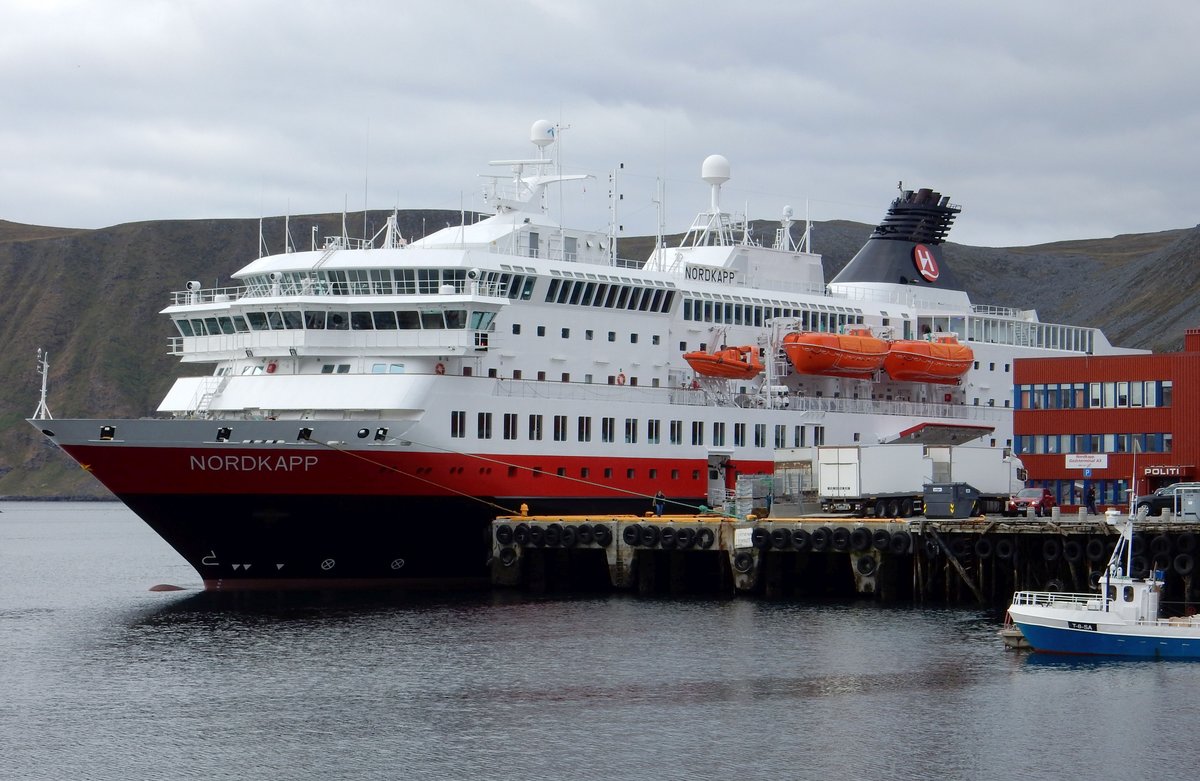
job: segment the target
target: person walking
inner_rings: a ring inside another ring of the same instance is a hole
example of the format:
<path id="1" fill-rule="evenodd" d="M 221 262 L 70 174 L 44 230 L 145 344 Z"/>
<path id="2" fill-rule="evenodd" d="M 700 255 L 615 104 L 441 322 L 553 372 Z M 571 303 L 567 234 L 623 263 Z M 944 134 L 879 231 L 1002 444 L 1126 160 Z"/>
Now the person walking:
<path id="1" fill-rule="evenodd" d="M 1094 486 L 1089 486 L 1086 496 L 1087 510 L 1089 514 L 1093 515 L 1097 514 L 1096 501 L 1096 494 Z"/>
<path id="2" fill-rule="evenodd" d="M 664 514 L 665 508 L 665 496 L 661 490 L 659 490 L 654 497 L 654 503 L 656 516 L 660 517 Z"/>

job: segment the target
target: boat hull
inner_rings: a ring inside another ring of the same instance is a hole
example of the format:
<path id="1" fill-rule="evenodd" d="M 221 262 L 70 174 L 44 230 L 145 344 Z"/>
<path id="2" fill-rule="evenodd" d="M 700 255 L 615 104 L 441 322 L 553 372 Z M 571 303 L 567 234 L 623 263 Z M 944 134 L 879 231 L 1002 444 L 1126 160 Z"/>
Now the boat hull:
<path id="1" fill-rule="evenodd" d="M 392 586 L 406 588 L 484 586 L 487 582 L 491 545 L 489 521 L 498 513 L 474 499 L 424 496 L 400 496 L 248 494 L 236 495 L 190 494 L 126 494 L 119 497 L 198 572 L 208 590 Z M 584 512 L 640 513 L 645 510 L 644 500 L 604 499 L 587 500 L 538 498 L 530 501 L 541 512 L 572 514 Z M 479 497 L 503 506 L 518 501 L 512 497 Z"/>
<path id="2" fill-rule="evenodd" d="M 685 457 L 636 459 L 539 453 L 503 455 L 420 449 L 410 440 L 374 442 L 376 430 L 401 431 L 403 421 L 379 421 L 368 427 L 339 421 L 243 422 L 231 426 L 248 441 L 214 441 L 218 422 L 53 420 L 35 422 L 62 449 L 99 480 L 193 566 L 209 589 L 361 586 L 370 584 L 439 585 L 486 582 L 491 545 L 487 526 L 493 517 L 519 514 L 523 504 L 537 514 L 643 514 L 665 475 L 678 476 L 668 489 L 671 500 L 695 506 L 706 502 L 709 476 L 706 461 Z M 746 471 L 769 469 L 770 463 L 741 462 Z M 312 428 L 311 440 L 297 441 L 298 431 Z M 564 476 L 592 475 L 595 479 L 557 479 L 559 469 Z M 110 441 L 97 432 L 112 430 Z"/>
<path id="3" fill-rule="evenodd" d="M 1155 658 L 1200 659 L 1200 626 L 1187 621 L 1185 625 L 1173 625 L 1168 621 L 1134 625 L 1107 620 L 1105 615 L 1097 611 L 1058 611 L 1057 615 L 1044 610 L 1022 610 L 1013 606 L 1009 612 L 1025 638 L 1035 651 L 1047 653 Z"/>

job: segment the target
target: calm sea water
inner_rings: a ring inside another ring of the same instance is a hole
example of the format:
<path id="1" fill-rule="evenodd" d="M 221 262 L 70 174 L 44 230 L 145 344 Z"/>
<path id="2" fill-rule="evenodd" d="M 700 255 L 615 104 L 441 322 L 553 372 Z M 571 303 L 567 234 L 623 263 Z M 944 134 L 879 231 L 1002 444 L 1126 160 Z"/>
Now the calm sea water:
<path id="1" fill-rule="evenodd" d="M 1194 778 L 1200 757 L 1200 706 L 1195 695 L 1200 663 L 1075 661 L 1006 652 L 996 636 L 997 616 L 974 610 L 882 607 L 875 604 L 645 599 L 632 596 L 534 597 L 519 594 L 279 596 L 232 599 L 200 592 L 197 575 L 128 511 L 116 505 L 0 503 L 0 778 L 5 779 L 703 779 L 929 779 Z M 149 592 L 159 582 L 186 586 L 185 592 Z"/>

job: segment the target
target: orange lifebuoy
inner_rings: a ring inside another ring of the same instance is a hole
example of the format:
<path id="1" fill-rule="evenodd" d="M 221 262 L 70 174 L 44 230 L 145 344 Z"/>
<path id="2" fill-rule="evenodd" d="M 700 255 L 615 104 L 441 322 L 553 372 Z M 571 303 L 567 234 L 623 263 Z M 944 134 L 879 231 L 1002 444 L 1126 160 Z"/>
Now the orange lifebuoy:
<path id="1" fill-rule="evenodd" d="M 445 368 L 444 364 L 439 362 L 435 367 L 435 375 L 445 375 Z"/>
<path id="2" fill-rule="evenodd" d="M 274 373 L 277 368 L 277 363 L 273 361 L 268 363 L 266 367 L 266 373 Z"/>
<path id="3" fill-rule="evenodd" d="M 624 373 L 619 373 L 616 378 L 616 383 L 619 385 L 624 385 L 626 381 L 626 377 Z"/>

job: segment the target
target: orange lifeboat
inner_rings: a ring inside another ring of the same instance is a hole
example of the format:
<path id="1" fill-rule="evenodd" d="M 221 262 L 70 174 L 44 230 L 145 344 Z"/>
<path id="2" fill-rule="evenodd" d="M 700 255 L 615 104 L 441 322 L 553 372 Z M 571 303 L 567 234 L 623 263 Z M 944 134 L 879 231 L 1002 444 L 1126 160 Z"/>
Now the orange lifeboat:
<path id="1" fill-rule="evenodd" d="M 817 332 L 792 332 L 785 335 L 782 342 L 782 348 L 797 373 L 804 374 L 837 376 L 861 379 L 868 378 L 882 367 L 888 352 L 888 343 L 874 336 L 868 328 L 854 328 L 843 334 Z"/>
<path id="2" fill-rule="evenodd" d="M 763 371 L 764 367 L 759 357 L 757 348 L 752 346 L 728 347 L 712 353 L 701 351 L 685 353 L 683 357 L 698 375 L 731 379 L 751 379 Z"/>
<path id="3" fill-rule="evenodd" d="M 899 340 L 892 342 L 884 363 L 885 370 L 891 379 L 901 381 L 928 382 L 946 384 L 957 384 L 973 363 L 973 352 L 969 346 L 959 343 L 954 335 L 935 336 L 929 340 Z"/>

